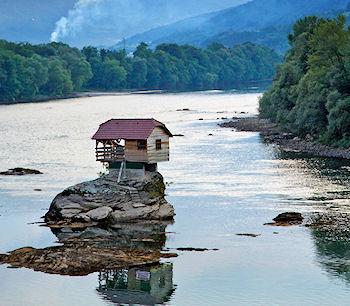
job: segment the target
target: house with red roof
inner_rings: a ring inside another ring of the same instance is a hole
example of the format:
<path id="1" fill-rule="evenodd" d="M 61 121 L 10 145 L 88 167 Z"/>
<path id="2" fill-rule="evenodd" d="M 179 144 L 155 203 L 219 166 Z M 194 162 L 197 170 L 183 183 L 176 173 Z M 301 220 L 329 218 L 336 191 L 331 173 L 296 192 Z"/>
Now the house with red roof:
<path id="1" fill-rule="evenodd" d="M 111 169 L 115 169 L 119 170 L 119 178 L 123 171 L 129 175 L 143 175 L 148 171 L 152 172 L 157 170 L 157 162 L 169 161 L 169 140 L 172 134 L 164 124 L 154 119 L 111 119 L 101 125 L 92 138 L 96 143 L 96 160 L 106 164 Z"/>

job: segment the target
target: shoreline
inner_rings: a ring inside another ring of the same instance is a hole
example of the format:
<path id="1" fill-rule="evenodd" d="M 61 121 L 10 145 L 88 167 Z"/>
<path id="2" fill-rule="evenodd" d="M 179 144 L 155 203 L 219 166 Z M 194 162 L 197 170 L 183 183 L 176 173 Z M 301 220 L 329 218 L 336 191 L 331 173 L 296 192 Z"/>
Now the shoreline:
<path id="1" fill-rule="evenodd" d="M 19 104 L 40 103 L 54 101 L 58 101 L 62 100 L 84 98 L 92 97 L 111 96 L 120 96 L 131 95 L 152 94 L 175 93 L 175 94 L 199 92 L 210 92 L 214 91 L 231 92 L 238 92 L 236 93 L 245 92 L 256 92 L 261 93 L 264 87 L 256 86 L 245 86 L 241 88 L 240 87 L 229 89 L 219 89 L 197 90 L 180 90 L 176 91 L 157 89 L 151 90 L 137 90 L 115 91 L 108 92 L 100 91 L 89 91 L 75 92 L 68 95 L 62 96 L 42 96 L 29 100 L 7 101 L 0 101 L 0 105 L 14 105 Z"/>
<path id="2" fill-rule="evenodd" d="M 74 93 L 64 96 L 59 96 L 53 97 L 45 96 L 39 97 L 35 99 L 29 100 L 13 101 L 15 102 L 9 101 L 0 101 L 0 106 L 3 105 L 30 104 L 28 103 L 42 103 L 44 102 L 55 101 L 73 99 L 85 98 L 90 97 L 113 96 L 121 96 L 137 94 L 157 94 L 165 92 L 162 90 L 136 90 L 138 91 L 134 91 L 104 92 L 95 91 L 89 92 L 90 91 L 82 92 L 78 92 Z"/>
<path id="3" fill-rule="evenodd" d="M 220 127 L 227 128 L 233 128 L 238 131 L 249 132 L 259 132 L 266 143 L 274 144 L 278 145 L 280 149 L 286 152 L 305 153 L 320 157 L 335 158 L 350 159 L 350 149 L 335 148 L 315 142 L 316 141 L 302 139 L 291 133 L 283 131 L 275 124 L 266 119 L 261 119 L 257 117 L 248 117 L 244 118 L 232 118 L 232 120 L 218 124 Z"/>

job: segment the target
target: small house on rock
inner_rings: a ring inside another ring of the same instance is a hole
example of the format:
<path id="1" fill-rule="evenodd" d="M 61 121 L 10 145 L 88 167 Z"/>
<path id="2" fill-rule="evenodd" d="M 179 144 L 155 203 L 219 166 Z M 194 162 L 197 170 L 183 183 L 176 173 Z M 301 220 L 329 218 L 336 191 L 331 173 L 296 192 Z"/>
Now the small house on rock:
<path id="1" fill-rule="evenodd" d="M 169 161 L 169 138 L 173 136 L 164 124 L 154 119 L 111 119 L 101 125 L 92 138 L 96 141 L 96 160 L 100 162 L 107 163 L 110 170 L 114 169 L 119 171 L 119 181 L 123 171 L 126 175 L 135 176 L 142 176 L 147 171 L 153 172 L 157 171 L 157 162 Z"/>

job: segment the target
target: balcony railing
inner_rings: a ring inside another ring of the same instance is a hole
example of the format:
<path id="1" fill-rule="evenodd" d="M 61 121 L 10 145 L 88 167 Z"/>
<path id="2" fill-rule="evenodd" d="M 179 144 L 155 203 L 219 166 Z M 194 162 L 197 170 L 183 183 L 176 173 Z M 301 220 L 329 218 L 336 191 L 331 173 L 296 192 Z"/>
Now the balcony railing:
<path id="1" fill-rule="evenodd" d="M 102 162 L 116 162 L 125 160 L 125 152 L 124 147 L 119 146 L 117 147 L 106 147 L 96 148 L 96 160 Z"/>

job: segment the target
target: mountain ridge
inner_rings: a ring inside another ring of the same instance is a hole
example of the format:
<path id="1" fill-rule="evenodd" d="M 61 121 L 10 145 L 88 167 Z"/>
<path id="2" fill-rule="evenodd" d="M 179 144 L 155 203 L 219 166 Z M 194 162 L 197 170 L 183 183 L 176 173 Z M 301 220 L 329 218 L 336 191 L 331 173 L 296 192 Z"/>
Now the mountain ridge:
<path id="1" fill-rule="evenodd" d="M 164 26 L 155 28 L 151 30 L 131 36 L 127 40 L 127 44 L 128 48 L 133 49 L 142 41 L 146 42 L 152 47 L 162 43 L 192 44 L 203 47 L 214 39 L 210 39 L 225 32 L 249 32 L 260 31 L 275 26 L 290 26 L 299 18 L 312 14 L 321 15 L 327 12 L 340 10 L 345 8 L 350 0 L 320 0 L 316 1 L 304 0 L 254 0 L 244 4 L 212 13 L 189 18 Z M 122 47 L 120 43 L 111 47 L 117 49 Z M 284 50 L 287 44 L 279 48 Z M 281 34 L 286 35 L 286 29 Z M 252 42 L 257 43 L 254 39 Z"/>

